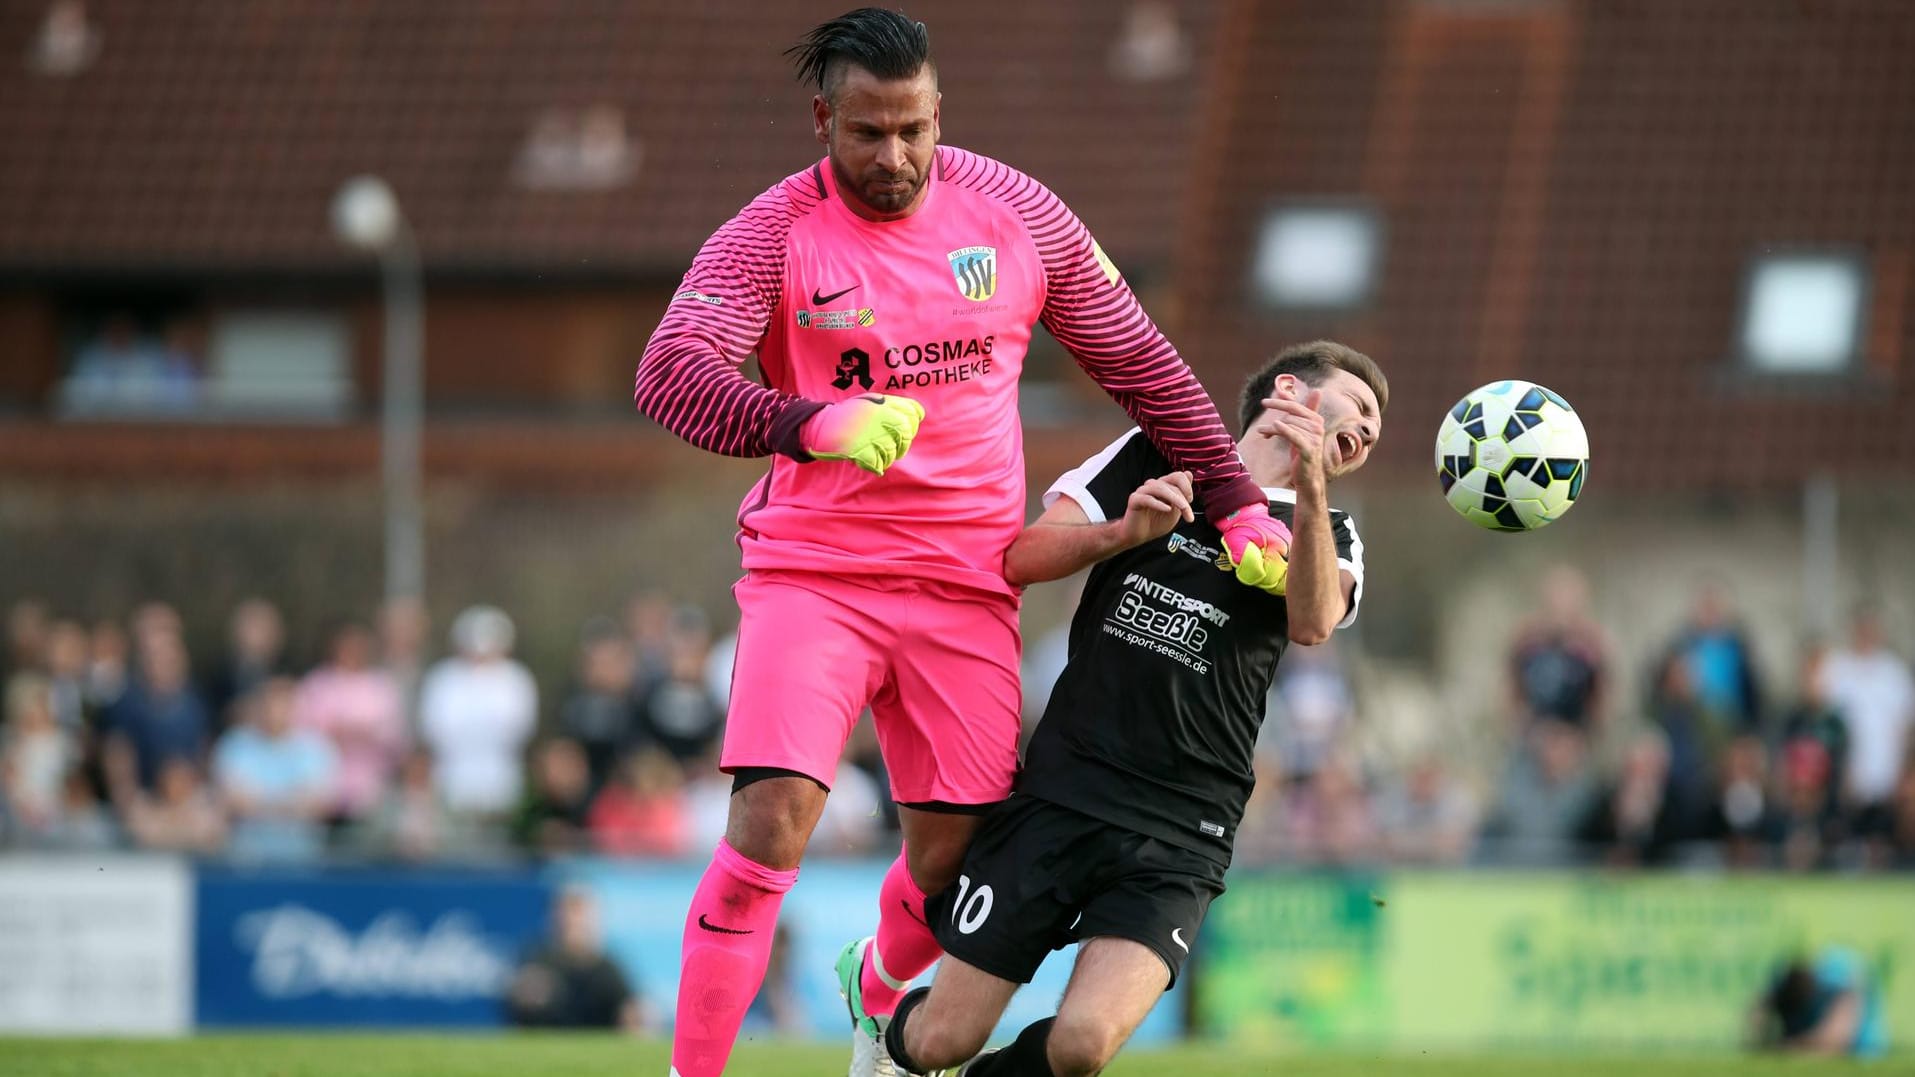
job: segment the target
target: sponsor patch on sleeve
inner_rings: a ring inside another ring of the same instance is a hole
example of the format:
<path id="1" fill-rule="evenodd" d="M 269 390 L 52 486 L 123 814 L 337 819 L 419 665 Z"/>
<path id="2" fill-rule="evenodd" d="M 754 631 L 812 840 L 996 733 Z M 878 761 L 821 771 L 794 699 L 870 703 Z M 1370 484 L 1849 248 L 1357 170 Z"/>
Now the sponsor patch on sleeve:
<path id="1" fill-rule="evenodd" d="M 1097 241 L 1093 240 L 1093 254 L 1098 264 L 1103 271 L 1110 284 L 1116 285 L 1121 278 L 1121 273 Z"/>

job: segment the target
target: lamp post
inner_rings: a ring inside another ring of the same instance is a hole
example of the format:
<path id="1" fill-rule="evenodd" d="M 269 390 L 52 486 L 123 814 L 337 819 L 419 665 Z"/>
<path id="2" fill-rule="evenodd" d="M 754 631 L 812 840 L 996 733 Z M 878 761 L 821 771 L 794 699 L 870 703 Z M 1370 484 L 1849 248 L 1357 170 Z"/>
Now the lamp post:
<path id="1" fill-rule="evenodd" d="M 382 268 L 384 311 L 381 458 L 385 515 L 385 599 L 424 599 L 424 552 L 421 465 L 423 323 L 420 259 L 415 242 L 391 186 L 377 176 L 357 176 L 343 184 L 332 201 L 331 216 L 334 233 L 345 245 L 377 254 Z"/>

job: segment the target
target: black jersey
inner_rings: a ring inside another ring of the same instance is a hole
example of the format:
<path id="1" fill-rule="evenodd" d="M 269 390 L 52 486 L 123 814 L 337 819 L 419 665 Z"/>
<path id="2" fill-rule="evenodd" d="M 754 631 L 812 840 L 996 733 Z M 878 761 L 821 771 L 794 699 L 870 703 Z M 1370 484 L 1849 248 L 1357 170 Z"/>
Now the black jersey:
<path id="1" fill-rule="evenodd" d="M 1181 522 L 1167 535 L 1113 556 L 1093 567 L 1071 626 L 1068 659 L 1026 753 L 1018 791 L 1214 857 L 1227 866 L 1235 831 L 1254 783 L 1253 752 L 1277 664 L 1288 642 L 1285 600 L 1237 581 L 1223 553 L 1220 533 L 1198 509 L 1195 522 Z M 1129 495 L 1143 482 L 1175 470 L 1147 439 L 1134 429 L 1053 484 L 1046 496 L 1069 495 L 1095 523 L 1122 518 Z M 1347 513 L 1329 512 L 1339 565 L 1354 574 L 1359 598 L 1363 577 L 1362 544 Z M 1293 491 L 1266 488 L 1271 514 L 1289 523 L 1294 506 Z M 1339 628 L 1355 618 L 1355 599 Z"/>

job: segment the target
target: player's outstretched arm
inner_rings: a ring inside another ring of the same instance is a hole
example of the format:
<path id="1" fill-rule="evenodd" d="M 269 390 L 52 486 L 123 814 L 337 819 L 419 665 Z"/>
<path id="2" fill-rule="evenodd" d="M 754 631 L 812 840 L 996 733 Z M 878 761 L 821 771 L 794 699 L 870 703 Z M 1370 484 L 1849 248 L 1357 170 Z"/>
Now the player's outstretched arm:
<path id="1" fill-rule="evenodd" d="M 1321 415 L 1317 410 L 1322 390 L 1312 390 L 1303 401 L 1273 398 L 1264 402 L 1268 410 L 1252 431 L 1259 436 L 1286 440 L 1291 447 L 1291 481 L 1297 497 L 1292 518 L 1285 597 L 1290 641 L 1308 646 L 1325 642 L 1348 611 L 1356 581 L 1340 569 L 1327 500 L 1326 435 Z"/>
<path id="2" fill-rule="evenodd" d="M 1263 503 L 1259 489 L 1249 477 L 1209 396 L 1164 334 L 1156 326 L 1084 224 L 1057 195 L 1035 179 L 991 159 L 954 150 L 943 156 L 949 181 L 988 192 L 1017 211 L 1041 257 L 1045 275 L 1045 302 L 1039 319 L 1088 375 L 1122 406 L 1175 469 L 1191 472 L 1200 502 L 1213 519 L 1248 505 Z"/>
<path id="3" fill-rule="evenodd" d="M 1083 252 L 1047 258 L 1051 289 L 1043 316 L 1045 325 L 1092 378 L 1121 404 L 1171 463 L 1193 474 L 1195 489 L 1208 516 L 1217 523 L 1239 580 L 1272 593 L 1284 594 L 1289 529 L 1269 515 L 1262 491 L 1247 473 L 1211 401 L 1196 378 L 1080 224 L 1063 209 L 1062 217 L 1082 233 Z"/>
<path id="4" fill-rule="evenodd" d="M 1262 506 L 1262 493 L 1248 475 L 1214 405 L 1195 376 L 1080 224 L 1063 212 L 1080 233 L 1081 250 L 1047 258 L 1051 289 L 1042 317 L 1043 323 L 1094 381 L 1119 403 L 1174 467 L 1191 473 L 1199 502 L 1214 520 L 1247 506 Z"/>
<path id="5" fill-rule="evenodd" d="M 1184 471 L 1148 480 L 1131 493 L 1122 519 L 1094 524 L 1080 505 L 1068 495 L 1059 495 L 1034 523 L 1026 527 L 1005 554 L 1004 572 L 1006 581 L 1016 586 L 1064 578 L 1113 555 L 1169 533 L 1179 521 L 1194 519 L 1192 477 Z"/>

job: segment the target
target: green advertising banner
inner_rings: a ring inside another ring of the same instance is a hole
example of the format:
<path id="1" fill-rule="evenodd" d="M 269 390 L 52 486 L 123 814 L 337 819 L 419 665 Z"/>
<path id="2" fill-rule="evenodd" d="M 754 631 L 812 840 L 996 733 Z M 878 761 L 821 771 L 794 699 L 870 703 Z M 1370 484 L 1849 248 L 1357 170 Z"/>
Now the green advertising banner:
<path id="1" fill-rule="evenodd" d="M 1882 997 L 1891 1029 L 1915 1030 L 1915 997 L 1903 971 L 1915 963 L 1915 887 L 1906 881 L 1823 878 L 1511 876 L 1403 876 L 1393 889 L 1386 978 L 1394 1011 L 1392 1029 L 1399 1042 L 1423 1045 L 1507 1045 L 1538 1048 L 1609 1046 L 1651 1049 L 1733 1047 L 1744 1040 L 1748 1007 L 1781 959 L 1829 945 L 1843 946 L 1861 957 Z"/>
<path id="2" fill-rule="evenodd" d="M 1681 1050 L 1730 1048 L 1743 1041 L 1748 1006 L 1777 963 L 1788 955 L 1838 945 L 1861 957 L 1879 991 L 1891 1034 L 1915 1032 L 1915 882 L 1897 879 L 1461 874 L 1346 879 L 1273 875 L 1235 876 L 1206 928 L 1202 979 L 1197 983 L 1196 1015 L 1201 1027 L 1256 1046 Z"/>
<path id="3" fill-rule="evenodd" d="M 1212 905 L 1202 932 L 1193 981 L 1195 1016 L 1198 1027 L 1262 1049 L 1297 1048 L 1376 1043 L 1388 1037 L 1390 1012 L 1383 975 L 1378 880 L 1358 877 L 1231 875 L 1226 894 Z"/>

